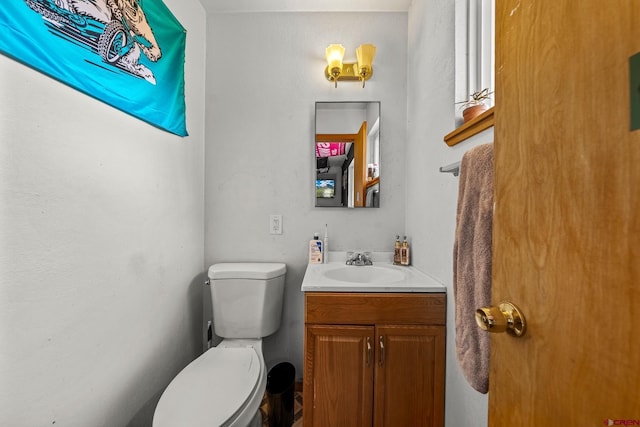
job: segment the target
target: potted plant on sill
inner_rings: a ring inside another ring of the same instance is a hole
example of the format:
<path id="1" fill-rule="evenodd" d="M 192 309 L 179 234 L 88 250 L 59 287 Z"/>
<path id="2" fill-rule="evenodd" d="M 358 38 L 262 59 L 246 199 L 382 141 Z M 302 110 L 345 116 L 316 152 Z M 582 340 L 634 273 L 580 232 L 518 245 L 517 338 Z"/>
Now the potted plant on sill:
<path id="1" fill-rule="evenodd" d="M 489 109 L 489 106 L 487 102 L 493 92 L 489 92 L 488 88 L 473 93 L 469 96 L 469 100 L 465 101 L 458 102 L 455 104 L 462 104 L 461 109 L 462 109 L 463 119 L 464 123 L 466 123 L 479 115 Z"/>

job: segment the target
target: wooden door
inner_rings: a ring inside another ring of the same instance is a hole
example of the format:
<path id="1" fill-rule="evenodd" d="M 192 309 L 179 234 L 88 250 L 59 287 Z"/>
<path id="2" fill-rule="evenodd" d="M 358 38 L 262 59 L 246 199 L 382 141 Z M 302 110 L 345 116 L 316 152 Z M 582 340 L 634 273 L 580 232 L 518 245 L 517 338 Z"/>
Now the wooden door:
<path id="1" fill-rule="evenodd" d="M 359 130 L 354 139 L 354 207 L 362 207 L 366 205 L 367 163 L 366 165 L 367 158 L 367 122 L 363 121 Z"/>
<path id="2" fill-rule="evenodd" d="M 528 333 L 521 339 L 501 334 L 492 335 L 489 404 L 489 425 L 493 427 L 514 426 L 570 426 L 635 425 L 640 423 L 640 343 L 637 322 L 640 317 L 640 132 L 630 130 L 629 57 L 640 50 L 640 2 L 633 0 L 589 1 L 551 0 L 497 0 L 496 21 L 495 196 L 492 305 L 506 299 L 520 306 L 528 321 Z M 637 424 L 620 424 L 620 420 L 632 420 Z"/>
<path id="3" fill-rule="evenodd" d="M 376 326 L 377 364 L 375 378 L 374 427 L 440 427 L 444 425 L 445 326 L 404 326 Z"/>
<path id="4" fill-rule="evenodd" d="M 303 393 L 303 401 L 306 402 L 303 413 L 303 423 L 305 427 L 371 427 L 373 407 L 373 375 L 374 357 L 373 338 L 374 330 L 373 326 L 343 326 L 307 325 L 305 341 L 305 367 Z"/>

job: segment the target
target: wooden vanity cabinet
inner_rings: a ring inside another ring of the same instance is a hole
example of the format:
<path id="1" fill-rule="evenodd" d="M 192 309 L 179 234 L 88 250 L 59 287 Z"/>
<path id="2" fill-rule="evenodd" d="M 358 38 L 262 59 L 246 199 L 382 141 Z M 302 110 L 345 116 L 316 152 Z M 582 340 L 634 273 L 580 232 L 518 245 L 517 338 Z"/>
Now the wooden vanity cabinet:
<path id="1" fill-rule="evenodd" d="M 303 426 L 308 427 L 376 427 L 411 426 L 440 427 L 444 425 L 445 330 L 446 312 L 446 295 L 441 293 L 342 293 L 306 292 L 305 297 L 305 323 L 303 397 Z"/>

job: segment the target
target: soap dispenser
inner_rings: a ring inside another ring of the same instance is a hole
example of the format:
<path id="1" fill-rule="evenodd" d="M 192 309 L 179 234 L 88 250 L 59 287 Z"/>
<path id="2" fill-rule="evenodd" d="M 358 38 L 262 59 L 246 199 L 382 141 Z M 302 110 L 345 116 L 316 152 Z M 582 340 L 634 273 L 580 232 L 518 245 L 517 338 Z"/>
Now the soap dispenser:
<path id="1" fill-rule="evenodd" d="M 396 235 L 396 239 L 394 245 L 394 249 L 393 264 L 396 265 L 401 265 L 401 243 L 399 237 L 399 235 Z"/>
<path id="2" fill-rule="evenodd" d="M 404 239 L 401 246 L 401 265 L 407 266 L 410 265 L 410 249 L 408 241 L 406 236 L 404 236 Z"/>

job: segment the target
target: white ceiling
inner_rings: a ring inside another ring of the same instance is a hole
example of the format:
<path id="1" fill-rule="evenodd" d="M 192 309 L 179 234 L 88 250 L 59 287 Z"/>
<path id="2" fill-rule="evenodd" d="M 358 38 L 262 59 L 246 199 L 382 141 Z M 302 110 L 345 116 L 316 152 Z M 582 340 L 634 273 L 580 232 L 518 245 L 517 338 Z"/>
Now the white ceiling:
<path id="1" fill-rule="evenodd" d="M 403 12 L 407 12 L 412 0 L 199 0 L 207 12 L 275 12 L 284 11 L 307 12 L 339 12 L 362 11 Z"/>

